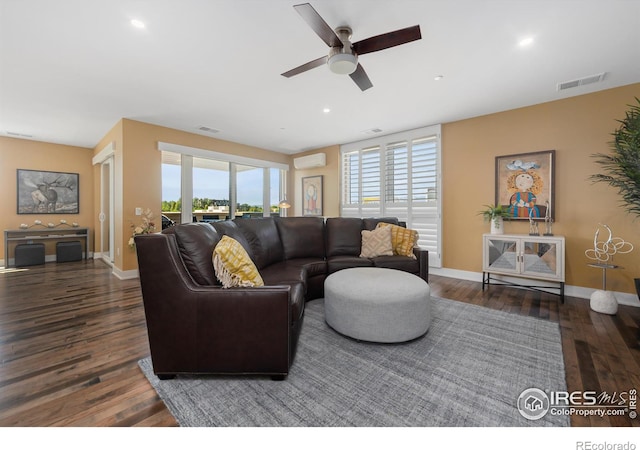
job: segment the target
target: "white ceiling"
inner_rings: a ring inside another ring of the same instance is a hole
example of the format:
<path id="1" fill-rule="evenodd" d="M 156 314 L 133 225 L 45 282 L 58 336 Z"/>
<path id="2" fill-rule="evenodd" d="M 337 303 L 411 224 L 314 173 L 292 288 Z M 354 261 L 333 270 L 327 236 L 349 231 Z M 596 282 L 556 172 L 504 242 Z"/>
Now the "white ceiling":
<path id="1" fill-rule="evenodd" d="M 0 135 L 26 135 L 35 140 L 92 147 L 123 117 L 201 134 L 197 127 L 204 126 L 220 130 L 214 137 L 286 153 L 291 153 L 370 138 L 364 131 L 379 127 L 383 134 L 462 119 L 640 82 L 640 0 L 423 0 L 314 0 L 310 2 L 330 26 L 348 25 L 353 28 L 352 42 L 416 24 L 421 26 L 422 40 L 360 57 L 374 87 L 362 93 L 348 76 L 333 74 L 324 66 L 288 79 L 279 74 L 328 53 L 328 48 L 292 7 L 299 0 L 0 0 Z M 603 82 L 557 92 L 557 83 L 606 72 Z M 530 35 L 534 44 L 522 49 L 517 42 Z M 144 21 L 146 29 L 133 28 L 129 21 L 134 18 Z"/>

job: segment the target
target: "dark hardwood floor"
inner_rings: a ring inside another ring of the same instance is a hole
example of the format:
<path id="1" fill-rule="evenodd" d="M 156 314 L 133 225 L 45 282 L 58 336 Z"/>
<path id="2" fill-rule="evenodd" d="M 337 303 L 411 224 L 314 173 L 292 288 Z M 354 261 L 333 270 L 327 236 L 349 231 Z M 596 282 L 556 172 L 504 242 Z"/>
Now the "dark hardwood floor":
<path id="1" fill-rule="evenodd" d="M 140 289 L 138 280 L 118 280 L 104 263 L 92 260 L 32 267 L 22 271 L 0 271 L 0 426 L 176 426 L 175 421 L 137 366 L 137 361 L 149 354 Z M 587 300 L 570 298 L 562 306 L 554 295 L 494 285 L 483 293 L 481 283 L 431 276 L 430 283 L 434 295 L 518 314 L 548 319 L 560 323 L 569 391 L 621 392 L 640 387 L 640 308 L 621 306 L 616 317 L 591 312 Z M 585 418 L 572 416 L 573 426 L 637 426 L 640 421 L 625 417 Z"/>

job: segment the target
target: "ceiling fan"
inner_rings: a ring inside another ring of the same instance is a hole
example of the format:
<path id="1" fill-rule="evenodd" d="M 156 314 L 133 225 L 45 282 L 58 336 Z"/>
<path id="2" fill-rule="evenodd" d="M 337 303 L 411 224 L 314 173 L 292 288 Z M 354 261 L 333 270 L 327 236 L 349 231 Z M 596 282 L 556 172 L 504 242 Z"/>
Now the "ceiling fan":
<path id="1" fill-rule="evenodd" d="M 309 3 L 294 5 L 295 9 L 315 32 L 330 48 L 329 54 L 295 68 L 284 73 L 281 75 L 288 78 L 320 66 L 326 63 L 332 72 L 339 74 L 348 74 L 363 92 L 373 86 L 363 67 L 358 61 L 358 55 L 375 52 L 421 39 L 421 34 L 419 25 L 397 30 L 362 40 L 354 43 L 349 42 L 353 31 L 347 26 L 341 26 L 333 30 Z"/>

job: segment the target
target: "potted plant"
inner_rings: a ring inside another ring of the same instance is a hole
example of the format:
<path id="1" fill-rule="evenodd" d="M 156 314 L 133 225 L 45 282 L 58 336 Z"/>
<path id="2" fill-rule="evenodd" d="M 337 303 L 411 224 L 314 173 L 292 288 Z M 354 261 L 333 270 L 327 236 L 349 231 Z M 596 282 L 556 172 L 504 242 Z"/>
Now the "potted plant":
<path id="1" fill-rule="evenodd" d="M 596 159 L 596 163 L 602 167 L 604 173 L 595 174 L 589 178 L 594 182 L 604 182 L 617 189 L 622 198 L 621 203 L 628 213 L 640 216 L 640 100 L 635 98 L 637 105 L 628 105 L 630 109 L 626 113 L 625 119 L 619 120 L 620 126 L 612 134 L 614 139 L 610 143 L 612 152 L 608 154 L 599 153 L 592 155 Z M 640 278 L 635 278 L 635 285 L 637 293 L 640 300 Z"/>
<path id="2" fill-rule="evenodd" d="M 503 234 L 503 219 L 511 216 L 507 208 L 505 208 L 501 205 L 489 204 L 484 206 L 486 208 L 478 213 L 483 216 L 484 220 L 491 223 L 491 234 Z"/>

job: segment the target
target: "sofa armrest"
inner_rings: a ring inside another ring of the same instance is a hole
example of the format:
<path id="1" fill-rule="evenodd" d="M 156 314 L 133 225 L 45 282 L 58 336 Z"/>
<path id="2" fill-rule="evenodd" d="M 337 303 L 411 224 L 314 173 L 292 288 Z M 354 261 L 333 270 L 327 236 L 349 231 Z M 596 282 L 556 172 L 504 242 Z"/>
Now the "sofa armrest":
<path id="1" fill-rule="evenodd" d="M 209 289 L 205 288 L 196 290 L 191 295 L 196 297 L 198 303 L 197 324 L 198 372 L 221 373 L 258 373 L 286 375 L 290 366 L 291 322 L 290 286 L 271 286 L 257 288 Z"/>
<path id="2" fill-rule="evenodd" d="M 429 272 L 429 261 L 428 250 L 418 247 L 413 247 L 413 251 L 419 263 L 420 271 L 420 277 L 424 279 L 424 280 L 428 282 Z"/>
<path id="3" fill-rule="evenodd" d="M 196 373 L 253 373 L 286 374 L 289 366 L 290 322 L 290 286 L 274 286 L 255 288 L 239 288 L 225 289 L 219 286 L 198 285 L 188 272 L 179 254 L 175 237 L 170 234 L 151 234 L 135 238 L 148 335 L 155 374 Z"/>

